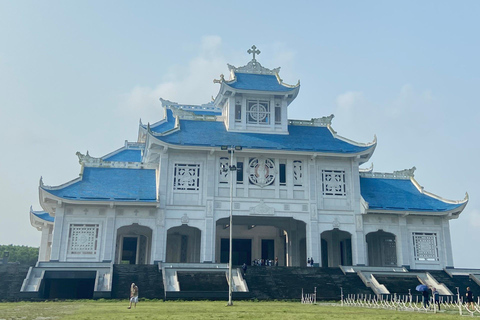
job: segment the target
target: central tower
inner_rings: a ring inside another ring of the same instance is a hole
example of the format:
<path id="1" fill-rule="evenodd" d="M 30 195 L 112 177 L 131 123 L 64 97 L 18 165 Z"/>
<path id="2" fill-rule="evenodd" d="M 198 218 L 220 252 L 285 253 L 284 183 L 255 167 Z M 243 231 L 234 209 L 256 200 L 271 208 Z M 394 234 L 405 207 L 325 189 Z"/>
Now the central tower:
<path id="1" fill-rule="evenodd" d="M 220 83 L 221 85 L 219 92 L 214 102 L 215 106 L 221 108 L 227 131 L 236 132 L 250 132 L 263 133 L 288 134 L 288 126 L 287 107 L 294 100 L 298 94 L 300 86 L 299 82 L 295 85 L 291 85 L 285 84 L 279 75 L 280 68 L 270 69 L 263 67 L 254 57 L 261 52 L 254 46 L 246 52 L 253 54 L 252 60 L 245 66 L 238 68 L 228 64 L 230 72 L 230 80 L 225 80 L 223 75 L 220 76 L 220 80 L 214 80 L 215 83 Z"/>

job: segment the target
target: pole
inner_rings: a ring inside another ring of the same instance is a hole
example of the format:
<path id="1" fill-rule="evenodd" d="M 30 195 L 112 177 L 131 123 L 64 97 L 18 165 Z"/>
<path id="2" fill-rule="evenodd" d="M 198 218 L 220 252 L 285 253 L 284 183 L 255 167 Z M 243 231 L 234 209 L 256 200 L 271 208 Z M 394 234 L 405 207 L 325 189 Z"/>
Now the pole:
<path id="1" fill-rule="evenodd" d="M 233 227 L 232 223 L 233 221 L 232 217 L 233 213 L 233 170 L 232 172 L 233 164 L 233 160 L 234 148 L 233 145 L 230 149 L 230 164 L 229 168 L 230 180 L 230 204 L 229 227 L 229 295 L 228 306 L 233 306 L 232 295 L 233 291 L 232 280 L 232 247 Z"/>

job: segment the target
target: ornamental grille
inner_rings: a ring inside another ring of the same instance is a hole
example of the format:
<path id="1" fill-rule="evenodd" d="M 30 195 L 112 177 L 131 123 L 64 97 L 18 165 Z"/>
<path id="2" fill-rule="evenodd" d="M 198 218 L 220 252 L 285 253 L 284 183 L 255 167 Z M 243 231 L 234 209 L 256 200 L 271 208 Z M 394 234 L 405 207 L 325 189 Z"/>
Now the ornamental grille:
<path id="1" fill-rule="evenodd" d="M 229 164 L 229 158 L 225 157 L 221 157 L 220 159 L 219 166 L 219 183 L 228 183 L 228 178 L 229 170 L 228 172 Z"/>
<path id="2" fill-rule="evenodd" d="M 247 100 L 247 123 L 252 124 L 270 124 L 270 112 L 269 101 L 257 100 Z"/>
<path id="3" fill-rule="evenodd" d="M 200 182 L 200 164 L 180 164 L 176 163 L 174 168 L 174 172 L 173 187 L 174 190 L 191 191 L 195 191 L 199 190 Z"/>
<path id="4" fill-rule="evenodd" d="M 250 183 L 258 186 L 263 187 L 270 185 L 274 182 L 275 177 L 276 173 L 276 169 L 274 161 L 271 159 L 261 158 L 252 158 L 250 159 L 248 171 Z"/>
<path id="5" fill-rule="evenodd" d="M 302 161 L 298 160 L 294 160 L 293 163 L 293 174 L 294 186 L 302 186 L 303 184 L 303 165 Z"/>
<path id="6" fill-rule="evenodd" d="M 322 170 L 322 189 L 323 195 L 330 196 L 346 196 L 345 172 L 344 170 Z"/>
<path id="7" fill-rule="evenodd" d="M 99 229 L 99 224 L 71 224 L 69 232 L 69 239 L 68 254 L 77 255 L 95 255 L 97 252 L 97 245 Z"/>
<path id="8" fill-rule="evenodd" d="M 436 233 L 413 233 L 414 254 L 415 260 L 422 261 L 437 261 L 439 260 L 438 256 L 437 235 Z"/>

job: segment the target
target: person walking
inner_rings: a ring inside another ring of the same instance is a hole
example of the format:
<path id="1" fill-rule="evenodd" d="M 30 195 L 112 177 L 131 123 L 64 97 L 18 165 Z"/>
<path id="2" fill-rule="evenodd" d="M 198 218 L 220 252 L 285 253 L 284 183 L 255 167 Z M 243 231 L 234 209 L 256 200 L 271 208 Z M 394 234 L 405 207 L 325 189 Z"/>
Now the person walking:
<path id="1" fill-rule="evenodd" d="M 138 293 L 139 291 L 138 286 L 135 285 L 135 283 L 132 283 L 130 289 L 130 303 L 128 309 L 131 309 L 133 303 L 134 307 L 135 309 L 138 302 Z"/>
<path id="2" fill-rule="evenodd" d="M 467 307 L 467 309 L 470 304 L 471 310 L 474 310 L 474 306 L 473 293 L 470 288 L 471 287 L 467 287 L 466 297 Z"/>

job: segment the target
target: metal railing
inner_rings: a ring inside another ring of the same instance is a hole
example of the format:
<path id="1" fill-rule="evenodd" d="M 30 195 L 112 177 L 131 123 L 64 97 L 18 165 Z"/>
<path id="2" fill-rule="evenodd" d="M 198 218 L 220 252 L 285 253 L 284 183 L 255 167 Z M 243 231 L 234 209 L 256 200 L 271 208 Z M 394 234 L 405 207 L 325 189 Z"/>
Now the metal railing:
<path id="1" fill-rule="evenodd" d="M 467 303 L 457 292 L 457 296 L 440 296 L 438 302 L 435 302 L 432 296 L 425 304 L 422 296 L 413 296 L 412 294 L 402 295 L 392 294 L 394 295 L 383 295 L 361 294 L 351 294 L 343 295 L 343 288 L 341 291 L 341 305 L 343 306 L 388 309 L 402 311 L 425 312 L 431 312 L 435 313 L 440 312 L 457 313 L 461 315 L 466 315 L 480 317 L 480 296 L 472 305 Z M 302 299 L 303 297 L 303 290 L 302 292 Z"/>

